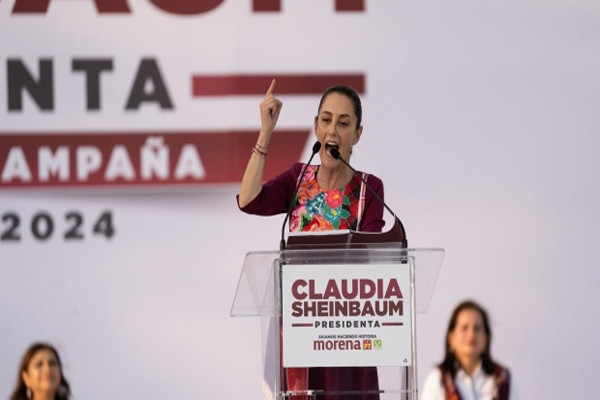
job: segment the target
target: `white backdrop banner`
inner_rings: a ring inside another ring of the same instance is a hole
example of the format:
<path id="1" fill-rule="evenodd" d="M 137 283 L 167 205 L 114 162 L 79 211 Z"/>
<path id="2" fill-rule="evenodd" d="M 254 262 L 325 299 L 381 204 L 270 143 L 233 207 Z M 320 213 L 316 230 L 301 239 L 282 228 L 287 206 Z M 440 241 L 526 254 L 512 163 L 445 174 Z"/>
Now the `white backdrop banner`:
<path id="1" fill-rule="evenodd" d="M 230 234 L 242 221 L 234 197 L 260 128 L 258 105 L 273 79 L 278 80 L 275 92 L 287 105 L 270 145 L 264 178 L 271 178 L 302 158 L 306 147 L 313 144 L 312 122 L 320 96 L 329 85 L 346 84 L 366 95 L 367 73 L 362 63 L 348 64 L 341 59 L 314 62 L 313 46 L 306 46 L 307 16 L 318 10 L 324 20 L 343 24 L 349 19 L 366 18 L 365 1 L 290 2 L 267 0 L 232 1 L 216 0 L 157 1 L 105 0 L 73 2 L 17 0 L 0 2 L 0 249 L 0 322 L 5 336 L 0 347 L 0 396 L 7 396 L 17 373 L 18 358 L 33 341 L 50 341 L 58 347 L 76 398 L 238 398 L 252 388 L 260 394 L 260 356 L 252 352 L 259 344 L 258 326 L 228 318 L 243 252 L 253 249 Z M 198 373 L 230 375 L 228 364 L 245 353 L 255 364 L 232 385 L 226 378 L 197 382 Z M 112 383 L 101 390 L 98 385 L 99 377 Z M 287 56 L 276 48 L 294 50 Z"/>
<path id="2" fill-rule="evenodd" d="M 594 0 L 453 1 L 363 0 L 0 0 L 0 398 L 8 397 L 16 379 L 20 356 L 33 341 L 49 341 L 58 347 L 75 399 L 246 399 L 260 393 L 262 380 L 259 324 L 255 320 L 228 317 L 245 252 L 278 249 L 283 217 L 261 218 L 240 213 L 234 197 L 260 128 L 259 104 L 274 77 L 283 108 L 269 147 L 265 173 L 267 179 L 306 159 L 315 140 L 313 125 L 321 93 L 330 85 L 345 84 L 355 87 L 363 102 L 363 134 L 353 150 L 352 166 L 383 179 L 386 202 L 404 222 L 410 247 L 444 247 L 446 255 L 427 314 L 417 316 L 419 380 L 442 360 L 448 319 L 455 304 L 470 297 L 488 307 L 493 324 L 493 357 L 510 368 L 521 398 L 590 398 L 600 391 L 600 383 L 588 360 L 600 358 L 598 323 L 600 310 L 594 306 L 600 274 L 595 250 L 600 231 L 600 167 L 598 159 L 600 115 L 600 4 Z M 576 325 L 578 348 L 563 345 Z M 570 374 L 554 367 L 558 359 L 571 361 Z M 555 309 L 557 292 L 566 294 Z M 562 382 L 550 387 L 536 382 Z"/>

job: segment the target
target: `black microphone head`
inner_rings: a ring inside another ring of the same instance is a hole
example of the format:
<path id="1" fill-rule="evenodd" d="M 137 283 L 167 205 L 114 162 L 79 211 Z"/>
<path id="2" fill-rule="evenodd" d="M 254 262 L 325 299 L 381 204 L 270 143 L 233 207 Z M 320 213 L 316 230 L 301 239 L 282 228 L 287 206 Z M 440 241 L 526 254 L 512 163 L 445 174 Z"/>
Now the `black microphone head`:
<path id="1" fill-rule="evenodd" d="M 320 152 L 319 151 L 322 145 L 321 142 L 317 141 L 313 146 L 312 151 L 314 153 Z"/>
<path id="2" fill-rule="evenodd" d="M 339 160 L 341 157 L 341 155 L 339 151 L 335 148 L 331 148 L 329 151 L 329 152 L 334 158 Z"/>

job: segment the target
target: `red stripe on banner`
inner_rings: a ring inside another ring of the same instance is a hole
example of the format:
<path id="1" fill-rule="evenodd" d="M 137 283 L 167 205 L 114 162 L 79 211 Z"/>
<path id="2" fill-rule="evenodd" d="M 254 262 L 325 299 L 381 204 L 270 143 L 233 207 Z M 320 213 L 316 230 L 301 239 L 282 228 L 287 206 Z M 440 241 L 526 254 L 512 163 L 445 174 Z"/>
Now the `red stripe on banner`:
<path id="1" fill-rule="evenodd" d="M 206 184 L 237 183 L 241 181 L 257 137 L 257 131 L 250 131 L 194 132 L 98 132 L 33 134 L 0 134 L 0 190 L 20 188 L 103 187 L 125 186 L 137 187 L 200 186 Z M 294 163 L 299 161 L 306 143 L 312 132 L 307 130 L 278 130 L 270 141 L 264 178 L 269 179 L 289 168 Z"/>
<path id="2" fill-rule="evenodd" d="M 12 12 L 16 14 L 21 13 L 47 13 L 50 1 L 51 0 L 16 0 Z M 128 4 L 126 0 L 94 0 L 99 13 L 129 13 L 130 11 Z"/>
<path id="3" fill-rule="evenodd" d="M 48 8 L 50 0 L 16 0 L 14 4 L 12 12 L 15 13 L 45 13 Z"/>
<path id="4" fill-rule="evenodd" d="M 205 0 L 201 1 L 195 0 L 179 0 L 175 1 L 171 0 L 149 0 L 160 9 L 174 14 L 185 15 L 194 15 L 204 13 L 211 11 L 222 4 L 226 0 Z"/>
<path id="5" fill-rule="evenodd" d="M 297 324 L 292 324 L 292 327 L 311 327 L 314 325 L 311 323 L 295 323 Z"/>
<path id="6" fill-rule="evenodd" d="M 129 5 L 128 5 L 127 1 L 123 0 L 95 0 L 96 5 L 98 12 L 105 13 L 130 13 Z"/>
<path id="7" fill-rule="evenodd" d="M 397 323 L 382 323 L 382 326 L 403 326 L 403 323 L 401 322 Z"/>
<path id="8" fill-rule="evenodd" d="M 253 11 L 258 12 L 264 12 L 281 11 L 281 0 L 253 0 Z"/>
<path id="9" fill-rule="evenodd" d="M 336 12 L 337 11 L 364 11 L 365 9 L 365 4 L 364 0 L 336 0 L 335 5 Z"/>
<path id="10" fill-rule="evenodd" d="M 198 97 L 206 96 L 265 95 L 273 79 L 277 80 L 275 91 L 277 95 L 291 94 L 296 95 L 302 94 L 315 95 L 320 95 L 329 87 L 341 84 L 351 86 L 360 94 L 365 93 L 365 74 L 305 74 L 301 75 L 192 75 L 192 88 L 193 96 Z"/>

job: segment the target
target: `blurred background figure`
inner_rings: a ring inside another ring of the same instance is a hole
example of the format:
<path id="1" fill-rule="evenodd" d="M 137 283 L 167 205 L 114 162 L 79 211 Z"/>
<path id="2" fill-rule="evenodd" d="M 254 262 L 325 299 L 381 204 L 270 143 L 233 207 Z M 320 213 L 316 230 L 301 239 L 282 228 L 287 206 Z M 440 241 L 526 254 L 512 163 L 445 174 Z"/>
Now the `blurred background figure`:
<path id="1" fill-rule="evenodd" d="M 425 381 L 421 396 L 423 400 L 517 400 L 512 380 L 508 369 L 493 361 L 490 353 L 491 337 L 491 331 L 488 317 L 486 311 L 478 304 L 473 301 L 466 301 L 459 304 L 454 310 L 450 319 L 446 335 L 445 356 L 443 362 L 434 370 L 430 372 Z"/>
<path id="2" fill-rule="evenodd" d="M 16 386 L 9 400 L 68 400 L 70 397 L 70 387 L 63 374 L 61 361 L 55 348 L 48 344 L 44 343 L 35 343 L 26 351 L 23 357 L 19 368 Z"/>

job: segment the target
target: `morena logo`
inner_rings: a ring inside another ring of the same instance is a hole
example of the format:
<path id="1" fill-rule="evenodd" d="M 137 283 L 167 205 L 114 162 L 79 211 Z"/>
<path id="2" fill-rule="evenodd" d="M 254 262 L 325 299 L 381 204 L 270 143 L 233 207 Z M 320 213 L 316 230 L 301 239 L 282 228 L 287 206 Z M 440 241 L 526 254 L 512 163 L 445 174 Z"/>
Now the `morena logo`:
<path id="1" fill-rule="evenodd" d="M 373 343 L 370 339 L 366 339 L 362 340 L 362 345 L 360 340 L 349 340 L 351 339 L 341 340 L 336 339 L 332 340 L 313 340 L 313 351 L 333 351 L 362 350 L 371 350 L 374 348 Z M 382 340 L 377 340 L 377 344 L 376 348 L 381 350 L 382 346 Z"/>
<path id="2" fill-rule="evenodd" d="M 214 10 L 225 2 L 225 0 L 180 0 L 176 1 L 168 0 L 148 0 L 157 8 L 168 13 L 180 15 L 192 15 L 203 14 Z M 11 14 L 44 14 L 48 12 L 49 6 L 52 0 L 16 0 Z M 128 14 L 132 13 L 128 0 L 94 0 L 95 5 L 98 13 L 111 13 Z M 365 12 L 365 0 L 332 0 L 334 4 L 336 12 Z M 252 12 L 282 12 L 282 0 L 248 0 L 252 2 Z"/>

